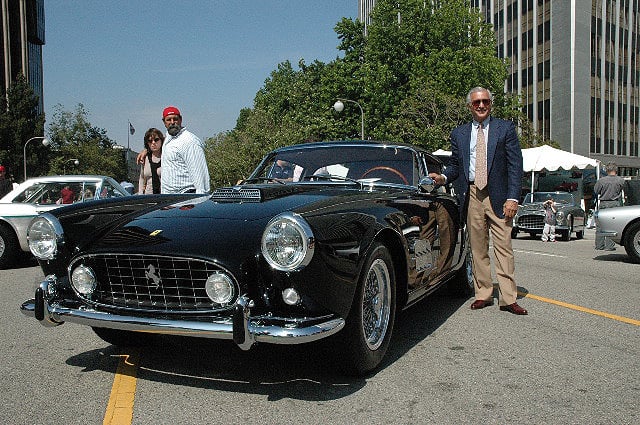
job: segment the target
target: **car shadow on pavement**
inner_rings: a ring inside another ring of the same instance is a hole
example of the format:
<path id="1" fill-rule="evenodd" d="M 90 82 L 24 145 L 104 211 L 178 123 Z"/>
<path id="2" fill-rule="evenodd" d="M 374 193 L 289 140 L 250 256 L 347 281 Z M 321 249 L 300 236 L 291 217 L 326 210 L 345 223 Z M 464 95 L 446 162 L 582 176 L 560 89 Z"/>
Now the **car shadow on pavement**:
<path id="1" fill-rule="evenodd" d="M 281 345 L 257 344 L 248 351 L 243 351 L 229 341 L 173 336 L 159 336 L 155 344 L 141 349 L 140 365 L 137 369 L 137 379 L 153 381 L 168 384 L 223 391 L 266 395 L 271 401 L 286 398 L 313 401 L 323 401 L 343 398 L 358 391 L 366 385 L 367 379 L 389 366 L 436 330 L 468 300 L 453 297 L 441 290 L 404 312 L 399 313 L 389 349 L 383 362 L 376 371 L 365 377 L 344 376 L 336 363 L 340 361 L 340 355 L 335 356 L 330 352 L 332 344 L 322 341 L 299 345 Z M 130 349 L 108 345 L 104 348 L 84 352 L 68 358 L 67 364 L 81 368 L 87 372 L 98 369 L 114 373 L 120 358 L 127 355 Z"/>
<path id="2" fill-rule="evenodd" d="M 619 262 L 621 261 L 625 263 L 634 264 L 634 263 L 624 250 L 624 249 L 617 248 L 615 251 L 599 251 L 594 255 L 593 259 L 597 261 L 612 261 Z"/>

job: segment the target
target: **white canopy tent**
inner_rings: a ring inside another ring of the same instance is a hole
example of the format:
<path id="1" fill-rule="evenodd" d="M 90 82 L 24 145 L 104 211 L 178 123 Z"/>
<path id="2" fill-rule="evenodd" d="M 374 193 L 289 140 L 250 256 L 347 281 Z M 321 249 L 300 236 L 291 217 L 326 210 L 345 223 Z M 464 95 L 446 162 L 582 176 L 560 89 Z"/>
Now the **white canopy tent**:
<path id="1" fill-rule="evenodd" d="M 565 151 L 546 145 L 522 150 L 523 158 L 523 172 L 531 172 L 531 192 L 534 192 L 534 182 L 535 172 L 547 171 L 566 170 L 596 169 L 596 178 L 599 178 L 599 161 L 590 158 Z"/>
<path id="2" fill-rule="evenodd" d="M 596 177 L 599 178 L 599 161 L 590 158 L 554 148 L 548 145 L 544 145 L 534 148 L 522 149 L 523 161 L 523 171 L 531 174 L 531 192 L 534 192 L 534 182 L 535 172 L 548 171 L 567 170 L 596 169 Z M 432 154 L 439 156 L 450 156 L 452 152 L 439 149 Z"/>

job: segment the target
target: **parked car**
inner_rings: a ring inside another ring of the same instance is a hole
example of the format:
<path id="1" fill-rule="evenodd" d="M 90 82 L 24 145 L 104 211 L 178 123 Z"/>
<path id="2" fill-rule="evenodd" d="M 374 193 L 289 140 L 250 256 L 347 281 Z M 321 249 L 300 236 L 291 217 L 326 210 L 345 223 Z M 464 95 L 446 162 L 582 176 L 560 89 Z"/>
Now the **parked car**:
<path id="1" fill-rule="evenodd" d="M 419 148 L 405 145 L 358 141 L 301 144 L 275 150 L 267 155 L 248 178 L 235 186 L 218 188 L 210 195 L 150 195 L 71 206 L 45 214 L 32 221 L 28 241 L 46 276 L 36 289 L 35 298 L 23 303 L 22 312 L 51 327 L 67 321 L 91 326 L 99 337 L 115 346 L 146 342 L 144 335 L 157 334 L 185 335 L 230 340 L 247 351 L 254 343 L 299 344 L 326 338 L 347 373 L 363 374 L 377 367 L 387 351 L 398 310 L 409 307 L 446 284 L 456 294 L 468 297 L 473 291 L 467 232 L 461 220 L 457 198 L 444 187 L 435 188 L 427 172 L 442 170 L 442 162 Z"/>
<path id="2" fill-rule="evenodd" d="M 631 205 L 597 210 L 594 214 L 594 218 L 596 223 L 596 234 L 602 236 L 608 237 L 617 244 L 624 246 L 627 253 L 633 262 L 640 263 L 640 205 Z"/>
<path id="3" fill-rule="evenodd" d="M 83 202 L 90 200 L 125 196 L 129 194 L 113 179 L 105 176 L 89 175 L 63 175 L 32 178 L 27 180 L 0 199 L 0 268 L 8 267 L 13 264 L 17 254 L 21 251 L 29 252 L 27 240 L 27 228 L 32 219 L 39 214 L 59 207 L 69 203 Z"/>
<path id="4" fill-rule="evenodd" d="M 563 240 L 569 241 L 574 231 L 578 240 L 584 238 L 585 222 L 585 212 L 581 206 L 579 200 L 571 193 L 558 191 L 556 192 L 541 192 L 527 193 L 513 221 L 512 238 L 516 238 L 519 232 L 524 232 L 533 237 L 542 233 L 544 226 L 544 218 L 545 214 L 543 204 L 546 200 L 552 198 L 557 212 L 556 217 L 556 233 L 560 233 Z"/>

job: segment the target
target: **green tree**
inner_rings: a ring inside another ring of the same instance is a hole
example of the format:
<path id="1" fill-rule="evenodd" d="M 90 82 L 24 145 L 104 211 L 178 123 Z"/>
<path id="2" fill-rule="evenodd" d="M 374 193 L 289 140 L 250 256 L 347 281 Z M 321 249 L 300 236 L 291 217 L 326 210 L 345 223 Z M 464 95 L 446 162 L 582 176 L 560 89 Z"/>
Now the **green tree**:
<path id="1" fill-rule="evenodd" d="M 467 0 L 428 2 L 420 0 L 377 0 L 366 37 L 362 22 L 344 18 L 335 27 L 342 56 L 326 64 L 318 61 L 308 64 L 301 60 L 296 69 L 287 61 L 279 64 L 256 95 L 253 108 L 242 110 L 235 129 L 210 139 L 208 145 L 213 183 L 233 182 L 247 175 L 266 151 L 277 147 L 306 141 L 359 138 L 361 117 L 358 107 L 348 103 L 341 114 L 330 108 L 338 97 L 359 102 L 364 111 L 366 138 L 418 144 L 429 150 L 448 147 L 449 134 L 454 127 L 469 120 L 469 112 L 465 104 L 466 93 L 474 86 L 488 87 L 494 94 L 494 115 L 515 121 L 519 128 L 523 147 L 530 146 L 539 141 L 529 120 L 521 111 L 518 98 L 502 93 L 507 73 L 507 62 L 496 57 L 496 43 L 493 31 L 475 9 L 469 9 Z"/>
<path id="2" fill-rule="evenodd" d="M 53 118 L 48 127 L 49 138 L 51 143 L 52 157 L 50 165 L 50 172 L 56 174 L 61 174 L 65 171 L 69 174 L 89 174 L 108 175 L 119 181 L 126 179 L 126 166 L 123 151 L 118 149 L 114 149 L 115 144 L 107 135 L 105 130 L 91 125 L 88 119 L 88 113 L 82 104 L 78 104 L 76 110 L 72 112 L 64 110 L 62 106 L 58 104 L 54 109 Z M 74 167 L 72 159 L 78 159 L 79 165 Z"/>
<path id="3" fill-rule="evenodd" d="M 31 87 L 23 76 L 19 75 L 15 81 L 11 83 L 8 89 L 0 99 L 0 164 L 8 166 L 11 173 L 16 180 L 23 180 L 22 166 L 24 159 L 24 144 L 33 137 L 44 135 L 44 114 L 38 114 L 38 98 Z M 48 149 L 40 143 L 33 141 L 28 145 L 27 154 L 27 164 L 30 175 L 41 175 L 48 171 L 47 159 Z"/>

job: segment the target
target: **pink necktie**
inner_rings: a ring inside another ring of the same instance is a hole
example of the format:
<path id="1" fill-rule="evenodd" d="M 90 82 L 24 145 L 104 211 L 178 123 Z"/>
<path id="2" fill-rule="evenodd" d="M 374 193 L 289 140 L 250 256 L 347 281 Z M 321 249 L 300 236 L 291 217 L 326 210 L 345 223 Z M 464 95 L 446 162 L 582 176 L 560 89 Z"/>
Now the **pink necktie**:
<path id="1" fill-rule="evenodd" d="M 475 175 L 475 186 L 480 189 L 484 189 L 487 184 L 487 169 L 486 146 L 485 138 L 482 126 L 483 125 L 479 123 L 477 135 L 476 150 Z"/>

